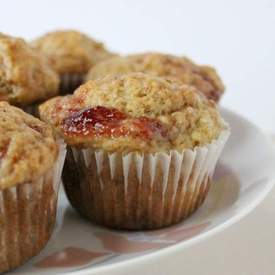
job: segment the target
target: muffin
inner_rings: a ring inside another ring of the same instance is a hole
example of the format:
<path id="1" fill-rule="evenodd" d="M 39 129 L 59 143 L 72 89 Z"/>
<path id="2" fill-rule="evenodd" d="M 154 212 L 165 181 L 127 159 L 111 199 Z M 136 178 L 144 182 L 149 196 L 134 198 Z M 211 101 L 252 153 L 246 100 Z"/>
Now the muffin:
<path id="1" fill-rule="evenodd" d="M 85 75 L 92 66 L 99 62 L 108 58 L 113 55 L 107 50 L 105 48 L 103 44 L 94 40 L 85 34 L 72 30 L 64 30 L 62 31 L 56 31 L 48 33 L 34 41 L 32 44 L 35 48 L 47 55 L 53 67 L 58 73 L 61 79 L 60 93 L 64 94 L 73 92 L 82 82 Z"/>
<path id="2" fill-rule="evenodd" d="M 103 78 L 88 82 L 77 89 L 73 95 L 51 99 L 39 107 L 40 117 L 55 127 L 69 145 L 63 173 L 63 181 L 66 193 L 73 207 L 84 216 L 92 221 L 111 228 L 137 230 L 142 229 L 155 229 L 177 223 L 192 214 L 202 203 L 207 195 L 215 165 L 229 134 L 228 127 L 219 114 L 215 103 L 207 99 L 193 87 L 154 76 L 141 73 L 132 73 L 119 76 L 110 75 Z"/>
<path id="3" fill-rule="evenodd" d="M 10 104 L 18 106 L 31 112 L 33 112 L 34 107 L 37 102 L 42 101 L 54 96 L 58 93 L 59 79 L 58 75 L 50 66 L 46 58 L 35 50 L 24 41 L 23 39 L 9 36 L 4 34 L 0 34 L 0 101 L 8 101 Z"/>
<path id="4" fill-rule="evenodd" d="M 194 86 L 204 94 L 208 98 L 218 102 L 220 99 L 224 91 L 224 87 L 222 82 L 215 70 L 211 67 L 203 65 L 198 65 L 186 57 L 178 57 L 176 56 L 158 53 L 147 53 L 143 54 L 130 55 L 125 57 L 114 57 L 99 64 L 91 68 L 86 77 L 86 80 L 90 80 L 102 77 L 108 74 L 123 74 L 133 72 L 138 72 L 149 73 L 158 76 L 180 81 L 185 84 Z"/>
<path id="5" fill-rule="evenodd" d="M 21 265 L 34 256 L 38 254 L 50 238 L 55 223 L 57 196 L 65 154 L 65 149 L 64 145 L 58 145 L 54 137 L 52 129 L 48 125 L 17 108 L 10 105 L 6 102 L 0 102 L 0 225 L 0 244 L 1 249 L 0 258 L 0 273 L 13 269 Z"/>

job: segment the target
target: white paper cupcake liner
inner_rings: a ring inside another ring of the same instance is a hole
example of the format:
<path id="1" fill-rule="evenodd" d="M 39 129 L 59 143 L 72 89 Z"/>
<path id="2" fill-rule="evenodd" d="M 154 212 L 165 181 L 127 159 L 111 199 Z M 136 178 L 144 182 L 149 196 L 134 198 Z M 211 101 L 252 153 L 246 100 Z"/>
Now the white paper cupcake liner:
<path id="1" fill-rule="evenodd" d="M 193 150 L 188 149 L 180 153 L 174 150 L 167 153 L 145 154 L 131 153 L 124 155 L 120 153 L 109 154 L 103 151 L 94 151 L 90 149 L 80 149 L 73 147 L 69 147 L 63 174 L 63 182 L 68 197 L 73 206 L 84 216 L 95 222 L 109 227 L 121 229 L 155 229 L 177 223 L 192 214 L 203 202 L 208 192 L 212 177 L 217 161 L 230 134 L 229 130 L 224 130 L 216 140 L 207 146 L 198 147 Z"/>
<path id="2" fill-rule="evenodd" d="M 10 188 L 5 189 L 0 191 L 0 223 L 1 227 L 0 234 L 0 273 L 13 269 L 21 265 L 31 258 L 39 253 L 46 244 L 50 237 L 54 227 L 56 215 L 56 210 L 58 191 L 61 179 L 61 174 L 64 162 L 66 152 L 66 148 L 63 142 L 60 146 L 58 159 L 54 167 L 42 176 L 35 180 Z"/>
<path id="3" fill-rule="evenodd" d="M 60 80 L 61 80 L 60 83 L 59 93 L 62 95 L 70 94 L 74 92 L 75 89 L 79 87 L 82 83 L 84 78 L 83 74 L 62 74 Z"/>

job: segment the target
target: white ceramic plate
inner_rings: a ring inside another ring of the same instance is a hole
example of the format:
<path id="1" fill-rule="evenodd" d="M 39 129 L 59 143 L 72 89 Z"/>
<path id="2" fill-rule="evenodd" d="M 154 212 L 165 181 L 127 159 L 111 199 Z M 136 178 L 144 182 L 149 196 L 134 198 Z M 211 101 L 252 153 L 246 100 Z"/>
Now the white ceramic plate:
<path id="1" fill-rule="evenodd" d="M 246 120 L 231 112 L 223 109 L 222 112 L 225 119 L 231 126 L 232 134 L 219 162 L 215 175 L 214 183 L 207 199 L 203 205 L 192 217 L 178 225 L 157 231 L 138 232 L 122 232 L 109 230 L 95 226 L 81 218 L 70 207 L 63 193 L 61 193 L 58 210 L 57 225 L 53 236 L 47 246 L 40 255 L 36 257 L 12 274 L 57 274 L 62 273 L 79 275 L 90 274 L 118 274 L 135 264 L 145 264 L 152 260 L 165 260 L 164 256 L 170 256 L 223 230 L 243 217 L 262 201 L 272 187 L 275 177 L 275 158 L 271 142 L 253 125 Z"/>

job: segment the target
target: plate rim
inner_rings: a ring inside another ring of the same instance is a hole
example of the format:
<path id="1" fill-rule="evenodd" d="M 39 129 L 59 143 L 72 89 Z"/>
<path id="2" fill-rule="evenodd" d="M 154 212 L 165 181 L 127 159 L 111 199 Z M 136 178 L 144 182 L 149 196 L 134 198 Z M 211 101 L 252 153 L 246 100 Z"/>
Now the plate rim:
<path id="1" fill-rule="evenodd" d="M 119 262 L 111 263 L 105 266 L 104 265 L 98 266 L 93 266 L 73 271 L 66 272 L 66 274 L 71 275 L 92 275 L 99 274 L 103 272 L 117 271 L 120 268 L 128 268 L 135 265 L 153 260 L 155 258 L 162 258 L 169 255 L 176 253 L 183 249 L 185 249 L 200 242 L 204 241 L 219 233 L 228 228 L 242 219 L 251 212 L 264 200 L 267 195 L 271 190 L 275 184 L 275 170 L 274 172 L 274 180 L 272 180 L 273 176 L 269 179 L 265 187 L 258 196 L 239 212 L 238 212 L 227 220 L 218 225 L 217 226 L 198 235 L 161 249 L 152 252 L 144 255 L 139 255 L 133 258 L 123 260 Z M 266 143 L 270 148 L 272 159 L 272 163 L 273 161 L 275 165 L 275 150 L 274 146 L 271 141 L 263 131 L 262 129 L 248 119 L 236 112 L 226 107 L 219 107 L 223 111 L 229 113 L 229 115 L 237 116 L 239 120 L 243 121 L 259 133 L 261 134 Z"/>

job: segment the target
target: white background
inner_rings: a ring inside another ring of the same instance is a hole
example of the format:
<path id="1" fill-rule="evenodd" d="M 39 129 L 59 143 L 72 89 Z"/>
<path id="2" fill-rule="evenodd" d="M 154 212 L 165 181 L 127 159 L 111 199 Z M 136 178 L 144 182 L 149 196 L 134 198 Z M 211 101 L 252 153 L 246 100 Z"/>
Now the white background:
<path id="1" fill-rule="evenodd" d="M 271 130 L 275 133 L 275 2 L 271 0 L 224 1 L 220 0 L 184 1 L 171 0 L 167 1 L 125 0 L 99 0 L 95 1 L 73 0 L 53 0 L 49 1 L 29 0 L 7 0 L 1 2 L 0 31 L 32 39 L 45 32 L 59 28 L 75 28 L 81 30 L 102 41 L 112 50 L 123 53 L 152 50 L 188 55 L 199 63 L 212 64 L 218 69 L 226 85 L 227 90 L 222 102 L 223 105 L 240 113 L 249 118 L 265 130 Z M 240 275 L 255 274 L 266 266 L 271 270 L 269 274 L 275 274 L 275 267 L 270 267 L 272 260 L 272 250 L 274 239 L 266 234 L 254 236 L 253 230 L 250 235 L 246 233 L 249 228 L 261 231 L 260 224 L 265 222 L 259 218 L 264 218 L 273 209 L 269 204 L 268 211 L 258 210 L 257 219 L 251 219 L 227 231 L 227 238 L 222 233 L 209 242 L 185 251 L 173 261 L 164 261 L 150 267 L 139 267 L 137 273 L 162 275 L 191 274 L 207 274 L 207 270 L 215 274 L 229 274 L 235 268 L 234 274 Z M 232 248 L 236 246 L 235 250 L 230 249 L 227 253 L 234 253 L 232 260 L 226 261 L 219 252 L 226 245 Z M 260 249 L 258 255 L 243 261 L 247 251 L 253 251 L 253 246 Z M 193 258 L 194 253 L 199 256 L 201 265 Z M 259 258 L 263 253 L 262 262 L 257 262 Z M 206 272 L 200 273 L 199 268 Z"/>
<path id="2" fill-rule="evenodd" d="M 275 1 L 270 0 L 246 1 L 233 0 L 229 1 L 216 0 L 198 1 L 178 1 L 174 0 L 164 1 L 159 0 L 151 1 L 141 0 L 135 1 L 117 0 L 113 1 L 101 0 L 94 1 L 82 0 L 56 0 L 48 1 L 26 0 L 9 0 L 1 2 L 0 31 L 29 38 L 33 38 L 47 31 L 59 28 L 75 28 L 88 33 L 94 37 L 105 42 L 112 50 L 124 53 L 152 50 L 188 55 L 197 62 L 213 64 L 219 71 L 227 87 L 227 91 L 222 104 L 241 113 L 255 122 L 265 130 L 275 130 L 275 90 L 274 86 L 275 78 Z"/>

